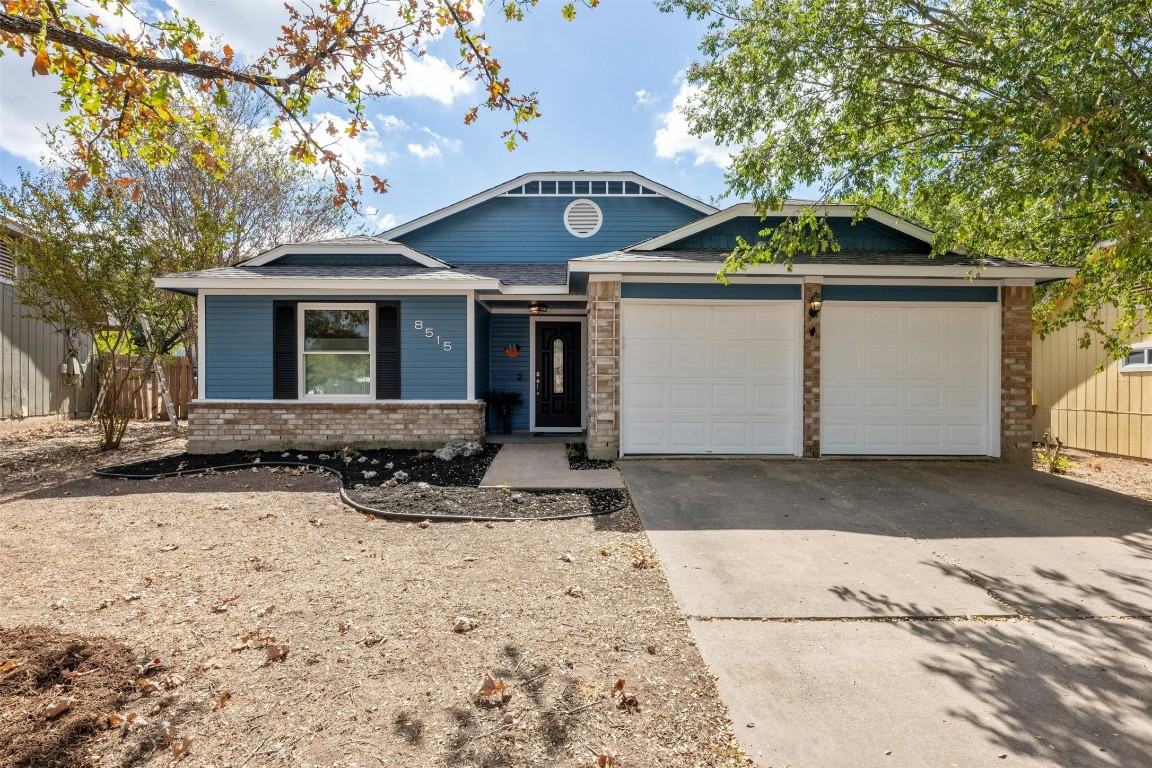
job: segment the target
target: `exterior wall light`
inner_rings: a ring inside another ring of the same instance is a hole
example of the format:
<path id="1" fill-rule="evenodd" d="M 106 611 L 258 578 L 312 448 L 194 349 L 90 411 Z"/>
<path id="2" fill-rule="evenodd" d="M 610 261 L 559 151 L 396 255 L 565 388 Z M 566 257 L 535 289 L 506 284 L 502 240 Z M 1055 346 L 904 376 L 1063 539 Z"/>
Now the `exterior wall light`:
<path id="1" fill-rule="evenodd" d="M 820 313 L 822 306 L 822 297 L 820 292 L 815 292 L 809 302 L 808 314 L 810 318 L 816 318 Z"/>
<path id="2" fill-rule="evenodd" d="M 529 312 L 532 314 L 544 314 L 548 312 L 548 304 L 536 302 L 532 302 L 529 307 Z"/>

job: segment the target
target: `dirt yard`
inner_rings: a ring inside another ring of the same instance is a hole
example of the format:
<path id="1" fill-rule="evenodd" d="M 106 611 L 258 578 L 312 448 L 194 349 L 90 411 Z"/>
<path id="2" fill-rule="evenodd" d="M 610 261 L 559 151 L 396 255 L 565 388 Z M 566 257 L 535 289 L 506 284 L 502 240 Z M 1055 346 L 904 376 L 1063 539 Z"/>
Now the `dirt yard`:
<path id="1" fill-rule="evenodd" d="M 1152 502 L 1152 462 L 1136 459 L 1114 456 L 1101 455 L 1075 449 L 1065 449 L 1064 453 L 1075 465 L 1064 476 L 1071 479 L 1147 500 Z M 1038 457 L 1034 463 L 1035 468 L 1042 471 L 1042 463 Z"/>
<path id="2" fill-rule="evenodd" d="M 98 699 L 83 686 L 96 663 L 78 656 L 39 676 L 39 692 L 0 685 L 0 734 L 21 726 L 39 737 L 65 730 L 70 713 L 47 719 L 46 705 L 71 695 L 77 712 L 94 699 L 105 709 L 94 739 L 58 735 L 74 766 L 169 766 L 175 754 L 187 766 L 596 766 L 725 766 L 746 764 L 731 736 L 731 725 L 633 513 L 537 523 L 409 524 L 372 520 L 339 504 L 331 477 L 274 469 L 139 482 L 90 478 L 90 468 L 182 449 L 166 427 L 134 427 L 123 453 L 95 454 L 86 425 L 65 425 L 0 438 L 0 571 L 6 579 L 0 630 L 0 682 L 36 661 L 16 640 L 35 627 L 130 648 L 138 665 L 118 697 Z M 0 747 L 0 764 L 18 759 Z"/>

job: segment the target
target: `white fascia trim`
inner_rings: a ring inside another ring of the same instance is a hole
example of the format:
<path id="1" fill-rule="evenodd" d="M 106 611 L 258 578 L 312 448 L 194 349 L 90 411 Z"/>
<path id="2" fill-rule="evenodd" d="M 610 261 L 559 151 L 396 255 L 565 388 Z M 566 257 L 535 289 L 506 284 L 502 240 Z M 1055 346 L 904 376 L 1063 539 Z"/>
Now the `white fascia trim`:
<path id="1" fill-rule="evenodd" d="M 310 398 L 289 400 L 281 399 L 196 398 L 189 402 L 194 404 L 218 405 L 231 403 L 244 404 L 259 404 L 280 405 L 288 407 L 295 405 L 334 404 L 362 404 L 366 406 L 381 404 L 443 405 L 462 404 L 471 404 L 484 402 L 479 400 L 455 399 L 436 400 L 422 399 L 391 399 L 385 400 L 377 399 L 359 400 Z"/>
<path id="2" fill-rule="evenodd" d="M 467 341 L 466 352 L 466 393 L 468 401 L 476 399 L 475 372 L 476 349 L 475 312 L 476 301 L 474 292 L 469 291 L 466 312 L 466 337 Z"/>
<path id="3" fill-rule="evenodd" d="M 206 368 L 206 311 L 205 307 L 206 301 L 206 294 L 199 291 L 196 296 L 197 306 L 197 347 L 196 351 L 197 357 L 197 391 L 202 397 L 206 392 L 207 387 Z"/>
<path id="4" fill-rule="evenodd" d="M 433 282 L 426 280 L 378 279 L 361 277 L 329 278 L 205 278 L 159 277 L 154 280 L 156 288 L 181 290 L 229 289 L 241 293 L 253 293 L 282 292 L 286 290 L 320 294 L 339 293 L 374 293 L 404 290 L 427 292 L 438 290 L 499 290 L 500 282 L 494 279 L 474 279 Z"/>
<path id="5" fill-rule="evenodd" d="M 920 267 L 877 265 L 828 265 L 794 264 L 790 273 L 784 264 L 760 264 L 732 275 L 732 277 L 780 274 L 797 276 L 816 275 L 829 277 L 844 276 L 903 278 L 965 278 L 971 276 L 977 278 L 1030 280 L 1045 279 L 1069 279 L 1075 275 L 1074 268 L 1056 267 L 1008 267 L 924 266 Z M 652 275 L 669 274 L 717 274 L 720 264 L 695 262 L 675 263 L 664 261 L 640 262 L 602 262 L 572 262 L 572 270 L 591 274 L 606 273 L 619 274 L 623 273 Z"/>
<path id="6" fill-rule="evenodd" d="M 619 281 L 623 283 L 651 283 L 655 282 L 675 284 L 679 283 L 703 285 L 724 285 L 715 279 L 714 275 L 705 276 L 689 275 L 677 275 L 661 276 L 655 279 L 649 276 L 631 275 L 623 275 Z M 760 277 L 745 277 L 741 275 L 732 275 L 732 282 L 740 284 L 802 284 L 806 280 L 801 276 Z"/>
<path id="7" fill-rule="evenodd" d="M 743 216 L 759 216 L 754 203 L 739 203 L 719 212 L 633 246 L 630 250 L 648 251 L 655 250 L 735 218 Z M 822 204 L 786 203 L 778 209 L 767 211 L 768 215 L 795 216 L 810 207 L 818 216 L 834 218 L 855 217 L 858 206 L 847 204 Z M 876 208 L 869 208 L 866 217 L 931 245 L 934 240 L 934 233 L 926 229 Z"/>
<path id="8" fill-rule="evenodd" d="M 630 180 L 656 190 L 668 198 L 706 214 L 715 214 L 717 209 L 691 197 L 632 172 L 577 173 L 543 172 L 529 172 L 433 212 L 417 218 L 380 233 L 376 236 L 391 240 L 499 196 L 516 187 L 532 181 L 545 180 L 567 181 L 588 180 L 594 177 L 615 180 Z"/>
<path id="9" fill-rule="evenodd" d="M 500 302 L 521 301 L 525 300 L 524 296 L 516 295 L 483 295 L 480 300 L 491 303 L 495 306 Z M 564 301 L 578 302 L 587 300 L 587 294 L 570 294 L 566 293 L 562 295 Z"/>
<path id="10" fill-rule="evenodd" d="M 324 254 L 375 255 L 384 252 L 397 252 L 422 266 L 449 268 L 450 265 L 401 243 L 354 245 L 322 242 L 310 243 L 305 242 L 280 245 L 264 253 L 239 263 L 235 266 L 259 266 L 267 264 L 287 255 L 298 254 Z"/>
<path id="11" fill-rule="evenodd" d="M 544 294 L 551 295 L 562 295 L 570 293 L 567 285 L 505 285 L 501 287 L 501 293 L 508 295 Z"/>

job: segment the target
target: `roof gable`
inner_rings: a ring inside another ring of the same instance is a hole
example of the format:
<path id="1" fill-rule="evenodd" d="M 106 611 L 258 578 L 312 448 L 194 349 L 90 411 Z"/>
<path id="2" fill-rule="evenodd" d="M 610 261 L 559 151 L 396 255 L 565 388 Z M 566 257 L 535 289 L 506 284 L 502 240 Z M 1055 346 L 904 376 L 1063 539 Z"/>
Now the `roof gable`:
<path id="1" fill-rule="evenodd" d="M 578 172 L 537 172 L 527 173 L 440 209 L 380 233 L 379 237 L 393 240 L 492 199 L 507 194 L 523 196 L 534 184 L 562 182 L 590 181 L 595 180 L 623 184 L 631 184 L 648 190 L 652 195 L 665 197 L 705 215 L 715 213 L 717 208 L 633 172 Z M 568 195 L 588 196 L 573 192 Z M 589 189 L 589 195 L 594 193 Z"/>
<path id="2" fill-rule="evenodd" d="M 300 243 L 284 244 L 242 262 L 236 266 L 263 266 L 273 264 L 284 266 L 415 266 L 441 268 L 449 266 L 441 261 L 404 244 L 373 236 L 352 236 Z"/>
<path id="3" fill-rule="evenodd" d="M 842 248 L 846 250 L 875 250 L 929 253 L 935 236 L 931 231 L 875 208 L 869 208 L 860 222 L 853 223 L 859 207 L 846 204 L 823 204 L 807 201 L 789 201 L 762 220 L 753 203 L 741 203 L 635 245 L 630 250 L 644 251 L 659 250 L 732 250 L 737 244 L 737 234 L 750 243 L 761 239 L 760 230 L 776 225 L 808 208 L 813 209 L 818 216 L 824 216 Z"/>

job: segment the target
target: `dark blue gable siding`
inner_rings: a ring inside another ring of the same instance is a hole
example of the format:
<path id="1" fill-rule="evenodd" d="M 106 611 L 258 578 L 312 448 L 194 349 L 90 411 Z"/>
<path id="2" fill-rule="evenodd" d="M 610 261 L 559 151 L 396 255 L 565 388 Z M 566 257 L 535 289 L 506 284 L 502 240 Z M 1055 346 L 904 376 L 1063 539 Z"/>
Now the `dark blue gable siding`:
<path id="1" fill-rule="evenodd" d="M 413 266 L 417 264 L 405 255 L 384 253 L 378 254 L 328 254 L 291 254 L 283 256 L 270 263 L 281 266 Z"/>
<path id="2" fill-rule="evenodd" d="M 928 254 L 931 248 L 928 244 L 869 219 L 863 220 L 853 225 L 850 218 L 829 218 L 828 224 L 843 251 L 896 251 Z M 737 245 L 737 235 L 751 244 L 763 239 L 759 231 L 780 225 L 785 219 L 781 217 L 769 217 L 764 220 L 751 216 L 735 218 L 666 246 L 662 250 L 731 250 Z"/>
<path id="3" fill-rule="evenodd" d="M 530 317 L 526 315 L 507 315 L 495 314 L 491 316 L 490 341 L 490 389 L 519 391 L 523 398 L 523 405 L 513 410 L 512 426 L 514 430 L 528 430 L 531 388 L 530 356 L 531 352 Z M 505 349 L 512 344 L 520 344 L 519 357 L 509 358 L 505 353 Z M 499 426 L 492 423 L 491 428 Z"/>
<path id="4" fill-rule="evenodd" d="M 575 197 L 496 197 L 395 239 L 420 251 L 453 264 L 480 263 L 560 263 L 570 259 L 612 251 L 661 234 L 701 218 L 703 213 L 665 197 L 589 197 L 602 209 L 603 223 L 599 231 L 591 237 L 579 238 L 569 234 L 563 223 L 563 211 Z"/>
<path id="5" fill-rule="evenodd" d="M 467 311 L 468 298 L 464 296 L 380 296 L 358 297 L 270 296 L 232 296 L 210 295 L 205 297 L 205 384 L 205 396 L 210 399 L 272 399 L 272 305 L 277 299 L 320 303 L 346 301 L 360 302 L 397 301 L 401 303 L 401 397 L 406 400 L 466 399 L 467 395 Z M 443 342 L 450 342 L 451 350 L 445 350 Z M 425 334 L 428 328 L 434 332 L 431 338 Z"/>

